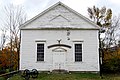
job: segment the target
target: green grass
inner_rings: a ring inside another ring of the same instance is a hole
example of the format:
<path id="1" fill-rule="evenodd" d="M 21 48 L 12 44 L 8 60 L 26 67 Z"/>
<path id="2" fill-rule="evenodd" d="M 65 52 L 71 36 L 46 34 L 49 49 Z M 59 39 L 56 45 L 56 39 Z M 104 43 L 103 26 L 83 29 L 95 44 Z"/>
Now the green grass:
<path id="1" fill-rule="evenodd" d="M 112 75 L 114 74 L 108 75 L 103 75 L 103 79 L 100 78 L 99 74 L 91 73 L 78 73 L 64 74 L 58 73 L 60 74 L 56 73 L 49 73 L 51 74 L 44 73 L 40 73 L 37 79 L 34 79 L 30 78 L 30 80 L 120 80 L 120 75 Z M 13 76 L 8 80 L 26 80 L 18 74 L 17 74 Z"/>

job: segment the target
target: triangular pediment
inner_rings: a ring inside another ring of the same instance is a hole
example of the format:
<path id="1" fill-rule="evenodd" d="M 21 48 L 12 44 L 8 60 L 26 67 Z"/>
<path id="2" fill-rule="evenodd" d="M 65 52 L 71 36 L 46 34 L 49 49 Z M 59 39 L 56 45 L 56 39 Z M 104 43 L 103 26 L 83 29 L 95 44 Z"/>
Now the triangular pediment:
<path id="1" fill-rule="evenodd" d="M 63 16 L 61 15 L 59 15 L 55 17 L 50 20 L 49 22 L 54 22 L 58 21 L 63 22 L 70 22 L 70 20 L 69 20 Z"/>
<path id="2" fill-rule="evenodd" d="M 73 10 L 67 6 L 60 2 L 57 3 L 41 13 L 29 20 L 21 26 L 21 29 L 41 29 L 45 28 L 43 29 L 48 28 L 46 29 L 51 28 L 72 28 L 77 29 L 75 28 L 80 29 L 99 29 L 99 27 L 91 21 L 77 12 Z"/>

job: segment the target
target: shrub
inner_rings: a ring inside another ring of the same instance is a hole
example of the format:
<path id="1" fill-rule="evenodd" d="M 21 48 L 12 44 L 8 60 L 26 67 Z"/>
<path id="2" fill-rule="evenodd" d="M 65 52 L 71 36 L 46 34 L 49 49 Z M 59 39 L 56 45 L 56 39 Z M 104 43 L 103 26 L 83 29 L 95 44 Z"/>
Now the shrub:
<path id="1" fill-rule="evenodd" d="M 111 72 L 114 73 L 112 72 L 116 73 L 116 72 L 120 73 L 120 47 L 115 48 L 117 47 L 111 47 L 113 48 L 104 49 L 103 52 L 103 56 L 102 54 L 103 58 L 102 71 L 106 73 L 109 73 Z M 114 50 L 113 51 L 113 49 L 114 49 Z"/>
<path id="2" fill-rule="evenodd" d="M 115 72 L 113 73 L 117 72 L 120 73 L 120 59 L 115 57 L 110 59 L 106 61 L 105 60 L 102 66 L 103 73 L 104 71 L 105 73 L 108 72 L 108 73 L 113 72 L 111 73 Z"/>
<path id="3" fill-rule="evenodd" d="M 3 77 L 0 77 L 0 80 L 7 80 Z"/>
<path id="4" fill-rule="evenodd" d="M 6 73 L 6 70 L 5 69 L 1 69 L 0 72 L 0 74 L 2 74 Z"/>

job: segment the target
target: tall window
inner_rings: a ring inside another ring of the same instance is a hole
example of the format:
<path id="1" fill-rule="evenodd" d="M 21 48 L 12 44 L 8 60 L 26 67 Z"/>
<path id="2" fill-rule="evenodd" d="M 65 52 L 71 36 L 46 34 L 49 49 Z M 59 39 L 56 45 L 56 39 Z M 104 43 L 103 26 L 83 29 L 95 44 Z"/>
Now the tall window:
<path id="1" fill-rule="evenodd" d="M 37 44 L 37 61 L 44 61 L 44 44 Z"/>
<path id="2" fill-rule="evenodd" d="M 82 44 L 75 44 L 75 62 L 83 61 L 82 60 Z"/>

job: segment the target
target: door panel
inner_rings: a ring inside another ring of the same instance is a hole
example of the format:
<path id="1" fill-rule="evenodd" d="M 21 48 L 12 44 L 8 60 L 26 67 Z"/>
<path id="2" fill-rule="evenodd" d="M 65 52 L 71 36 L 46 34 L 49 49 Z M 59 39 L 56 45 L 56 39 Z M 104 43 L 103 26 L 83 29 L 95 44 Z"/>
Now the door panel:
<path id="1" fill-rule="evenodd" d="M 65 52 L 54 52 L 53 55 L 53 69 L 65 69 Z"/>

